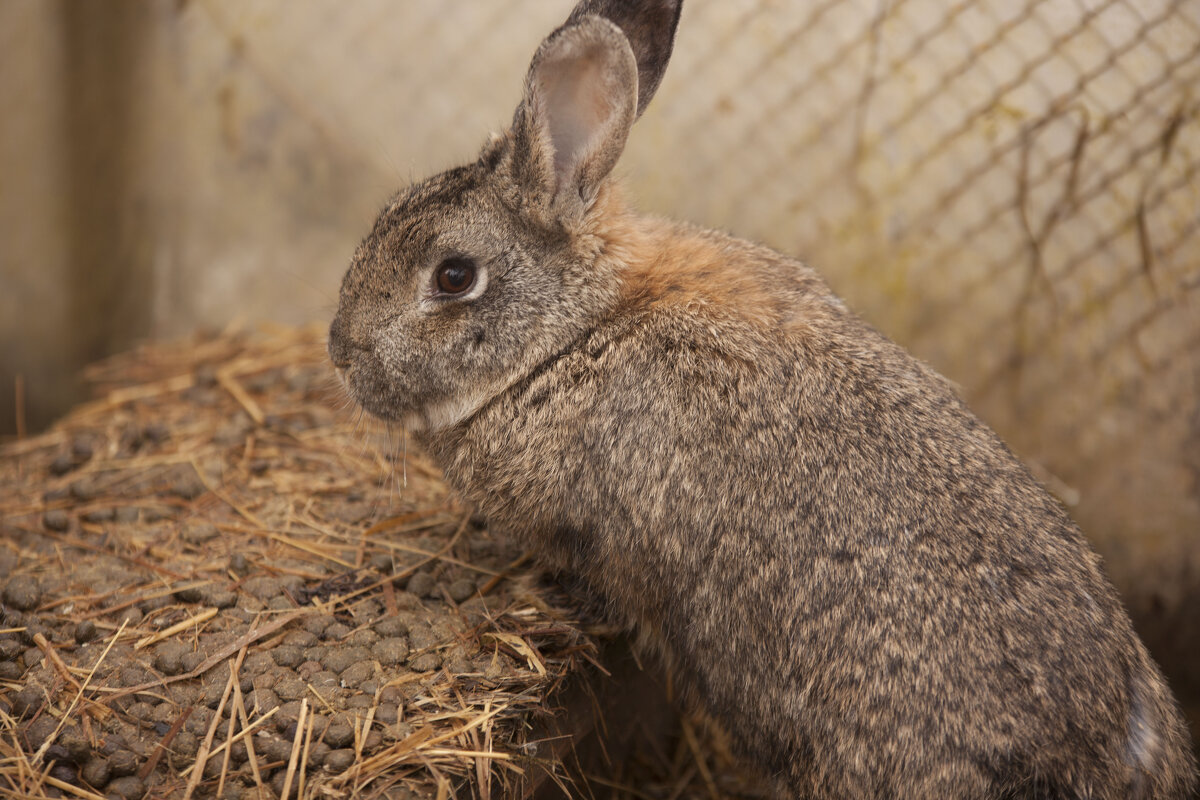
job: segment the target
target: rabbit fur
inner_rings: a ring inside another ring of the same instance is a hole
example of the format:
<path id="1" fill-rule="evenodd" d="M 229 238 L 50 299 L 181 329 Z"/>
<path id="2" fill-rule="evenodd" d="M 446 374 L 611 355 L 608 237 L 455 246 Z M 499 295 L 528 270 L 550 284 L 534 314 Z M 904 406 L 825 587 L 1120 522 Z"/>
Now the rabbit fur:
<path id="1" fill-rule="evenodd" d="M 854 315 L 811 268 L 773 251 L 717 232 L 636 214 L 610 175 L 632 126 L 659 83 L 672 47 L 681 0 L 587 0 L 537 49 L 511 129 L 489 141 L 476 161 L 404 189 L 379 216 L 344 278 L 328 351 L 351 393 L 369 412 L 412 430 L 454 485 L 500 529 L 534 547 L 549 564 L 578 578 L 615 619 L 635 628 L 660 651 L 686 694 L 723 724 L 745 757 L 778 784 L 781 798 L 1183 798 L 1194 788 L 1195 762 L 1178 707 L 1081 532 L 992 431 L 968 410 L 949 382 Z M 441 291 L 438 276 L 454 258 L 470 267 L 471 287 L 459 294 Z"/>

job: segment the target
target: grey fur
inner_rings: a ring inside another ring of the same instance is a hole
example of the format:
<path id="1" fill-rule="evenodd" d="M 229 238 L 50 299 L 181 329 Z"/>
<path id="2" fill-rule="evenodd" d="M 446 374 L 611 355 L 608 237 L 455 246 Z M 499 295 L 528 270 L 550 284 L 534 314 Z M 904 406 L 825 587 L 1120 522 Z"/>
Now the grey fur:
<path id="1" fill-rule="evenodd" d="M 536 55 L 513 129 L 489 143 L 477 161 L 402 191 L 361 245 L 344 280 L 328 348 L 350 391 L 371 413 L 409 425 L 451 481 L 501 528 L 536 548 L 547 562 L 580 578 L 617 619 L 634 627 L 660 652 L 687 693 L 727 727 L 744 756 L 777 779 L 782 797 L 1066 798 L 1183 798 L 1195 786 L 1195 765 L 1179 710 L 1079 529 L 992 432 L 967 409 L 947 381 L 849 312 L 811 269 L 773 251 L 716 233 L 638 216 L 623 206 L 609 173 L 636 113 L 628 66 L 639 47 L 591 12 L 633 4 L 585 2 Z M 611 112 L 594 137 L 553 136 L 537 71 L 546 57 L 567 58 L 582 44 L 610 48 L 602 81 Z M 431 270 L 447 256 L 468 256 L 479 265 L 478 291 L 461 300 L 430 295 Z M 584 143 L 581 159 L 562 159 L 555 142 Z M 625 32 L 651 25 L 616 20 Z"/>

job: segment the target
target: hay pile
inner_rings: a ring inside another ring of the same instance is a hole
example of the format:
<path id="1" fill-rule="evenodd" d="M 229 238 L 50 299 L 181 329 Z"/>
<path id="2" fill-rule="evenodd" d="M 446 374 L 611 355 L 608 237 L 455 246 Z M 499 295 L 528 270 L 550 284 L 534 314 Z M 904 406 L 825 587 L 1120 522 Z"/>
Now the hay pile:
<path id="1" fill-rule="evenodd" d="M 100 399 L 76 409 L 47 434 L 0 446 L 0 795 L 19 797 L 376 797 L 401 798 L 595 796 L 588 783 L 615 797 L 717 797 L 738 784 L 716 771 L 728 758 L 710 736 L 690 724 L 632 747 L 603 777 L 567 769 L 572 740 L 596 725 L 595 685 L 605 682 L 594 637 L 584 633 L 568 598 L 538 577 L 524 554 L 490 534 L 442 484 L 436 471 L 402 441 L 347 407 L 326 365 L 320 330 L 280 330 L 251 334 L 237 332 L 134 350 L 90 369 Z M 552 715 L 568 706 L 574 716 L 565 726 Z"/>

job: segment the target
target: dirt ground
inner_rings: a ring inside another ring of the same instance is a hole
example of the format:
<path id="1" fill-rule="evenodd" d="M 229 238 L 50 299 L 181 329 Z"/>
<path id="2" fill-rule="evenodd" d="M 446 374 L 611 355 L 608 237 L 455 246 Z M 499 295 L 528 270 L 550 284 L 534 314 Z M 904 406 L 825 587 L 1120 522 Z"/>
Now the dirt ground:
<path id="1" fill-rule="evenodd" d="M 337 391 L 323 357 L 320 330 L 226 333 L 135 350 L 90 369 L 98 400 L 77 408 L 48 433 L 0 446 L 0 794 L 21 798 L 338 797 L 436 798 L 561 797 L 755 797 L 762 793 L 736 774 L 719 733 L 695 719 L 676 719 L 660 681 L 642 671 L 619 636 L 588 618 L 577 603 L 512 545 L 493 536 L 442 484 L 436 471 L 401 439 L 355 413 Z"/>

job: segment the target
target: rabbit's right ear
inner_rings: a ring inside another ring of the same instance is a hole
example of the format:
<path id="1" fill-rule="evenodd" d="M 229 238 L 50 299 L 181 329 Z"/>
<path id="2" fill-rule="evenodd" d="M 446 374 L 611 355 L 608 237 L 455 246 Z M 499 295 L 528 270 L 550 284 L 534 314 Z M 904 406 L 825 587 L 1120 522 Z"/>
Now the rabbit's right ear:
<path id="1" fill-rule="evenodd" d="M 535 54 L 526 81 L 524 98 L 513 119 L 513 169 L 523 200 L 546 210 L 550 221 L 571 225 L 582 217 L 618 159 L 637 114 L 638 98 L 638 64 L 627 38 L 615 23 L 595 15 L 586 15 L 577 21 L 570 21 L 547 38 Z"/>
<path id="2" fill-rule="evenodd" d="M 637 116 L 641 115 L 659 86 L 673 50 L 674 38 L 682 10 L 683 0 L 581 0 L 566 21 L 568 25 L 578 21 L 589 15 L 600 16 L 616 24 L 626 36 L 634 53 L 638 67 L 638 99 Z"/>

